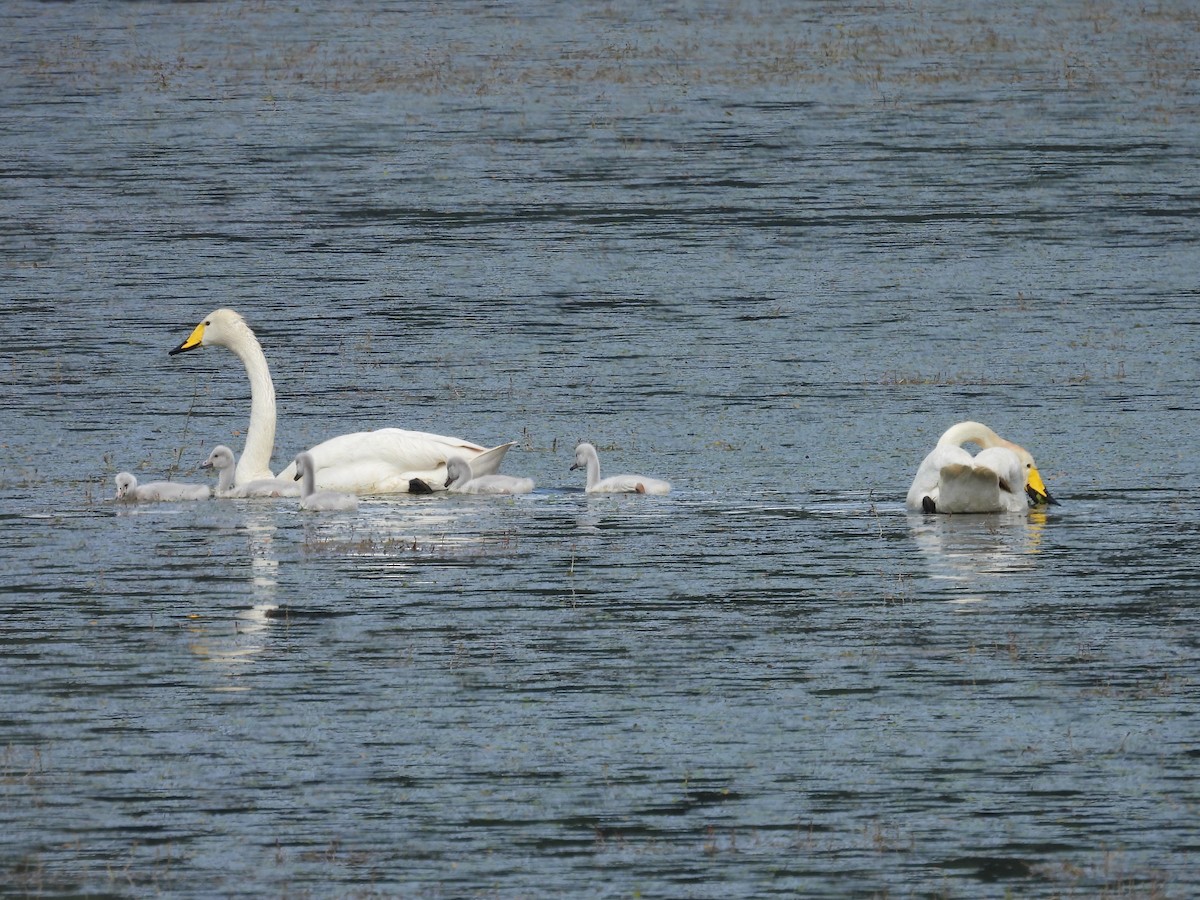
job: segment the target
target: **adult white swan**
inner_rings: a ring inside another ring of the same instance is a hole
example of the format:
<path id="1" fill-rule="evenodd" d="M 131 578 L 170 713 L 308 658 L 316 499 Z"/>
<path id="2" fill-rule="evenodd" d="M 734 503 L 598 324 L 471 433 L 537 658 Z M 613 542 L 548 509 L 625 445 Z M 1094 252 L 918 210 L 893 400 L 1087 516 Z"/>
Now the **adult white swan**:
<path id="1" fill-rule="evenodd" d="M 590 493 L 637 493 L 666 495 L 672 487 L 667 481 L 636 475 L 623 474 L 601 479 L 598 455 L 595 447 L 587 442 L 576 445 L 574 461 L 569 470 L 587 468 L 586 491 Z"/>
<path id="2" fill-rule="evenodd" d="M 947 430 L 921 464 L 907 495 L 906 504 L 909 509 L 931 513 L 984 513 L 1025 511 L 1032 504 L 1057 504 L 1047 490 L 1030 453 L 1022 447 L 1001 437 L 982 423 L 967 421 L 956 424 Z M 982 448 L 975 457 L 962 447 L 970 442 Z"/>
<path id="3" fill-rule="evenodd" d="M 477 475 L 496 471 L 512 442 L 489 449 L 461 439 L 422 432 L 388 428 L 375 431 L 344 434 L 310 448 L 316 472 L 316 487 L 360 493 L 409 492 L 415 480 L 431 490 L 441 490 L 446 477 L 445 463 L 450 454 L 468 458 Z M 255 480 L 275 478 L 270 469 L 276 426 L 275 394 L 267 362 L 258 339 L 239 314 L 230 309 L 217 309 L 204 319 L 181 344 L 169 352 L 172 356 L 204 346 L 222 346 L 232 351 L 244 365 L 251 387 L 251 413 L 244 449 L 236 465 L 234 485 L 241 486 Z M 297 473 L 294 462 L 278 475 L 280 480 L 291 481 Z"/>
<path id="4" fill-rule="evenodd" d="M 480 494 L 522 494 L 532 492 L 536 484 L 532 479 L 501 474 L 474 475 L 469 463 L 461 457 L 453 456 L 447 462 L 447 475 L 445 486 L 451 493 Z"/>

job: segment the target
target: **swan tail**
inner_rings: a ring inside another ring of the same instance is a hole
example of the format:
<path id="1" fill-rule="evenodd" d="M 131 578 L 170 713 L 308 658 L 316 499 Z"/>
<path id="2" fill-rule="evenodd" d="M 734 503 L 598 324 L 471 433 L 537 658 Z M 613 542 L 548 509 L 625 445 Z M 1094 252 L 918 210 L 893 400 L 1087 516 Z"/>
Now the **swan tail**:
<path id="1" fill-rule="evenodd" d="M 509 442 L 487 449 L 469 459 L 470 468 L 473 476 L 477 477 L 481 475 L 496 473 L 509 449 L 516 446 L 516 442 Z"/>

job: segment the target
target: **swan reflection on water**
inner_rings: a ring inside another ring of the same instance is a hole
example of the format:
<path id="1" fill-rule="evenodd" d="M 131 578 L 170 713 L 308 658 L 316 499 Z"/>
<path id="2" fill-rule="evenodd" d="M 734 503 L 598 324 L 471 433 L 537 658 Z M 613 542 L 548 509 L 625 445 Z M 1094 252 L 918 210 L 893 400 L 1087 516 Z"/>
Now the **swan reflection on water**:
<path id="1" fill-rule="evenodd" d="M 910 533 L 926 563 L 930 577 L 958 583 L 965 593 L 954 598 L 955 602 L 968 603 L 984 600 L 991 580 L 1031 571 L 1036 567 L 1047 517 L 1044 510 L 1032 508 L 1026 516 L 978 514 L 910 516 Z"/>
<path id="2" fill-rule="evenodd" d="M 279 560 L 274 545 L 275 522 L 265 510 L 255 514 L 250 510 L 250 516 L 244 524 L 250 565 L 249 592 L 252 605 L 236 614 L 232 623 L 222 621 L 196 627 L 197 638 L 188 647 L 196 656 L 226 668 L 228 674 L 238 675 L 246 664 L 265 649 L 269 629 L 281 620 L 277 596 Z M 246 690 L 244 685 L 232 684 L 224 686 L 221 690 Z"/>

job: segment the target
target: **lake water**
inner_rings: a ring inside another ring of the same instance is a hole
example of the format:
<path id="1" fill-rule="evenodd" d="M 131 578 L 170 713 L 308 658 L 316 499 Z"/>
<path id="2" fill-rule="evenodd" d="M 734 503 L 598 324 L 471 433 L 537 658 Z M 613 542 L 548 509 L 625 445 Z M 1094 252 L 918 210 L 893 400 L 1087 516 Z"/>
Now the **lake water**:
<path id="1" fill-rule="evenodd" d="M 0 8 L 0 237 L 6 289 L 0 362 L 0 894 L 193 896 L 1184 897 L 1200 893 L 1198 372 L 1200 225 L 1200 16 L 1191 3 L 630 3 L 404 3 L 370 10 L 273 4 L 17 3 Z M 504 470 L 536 478 L 538 491 L 521 498 L 367 497 L 357 514 L 301 515 L 293 501 L 119 506 L 111 501 L 116 471 L 202 482 L 197 466 L 217 442 L 241 448 L 250 402 L 238 360 L 220 347 L 167 357 L 208 311 L 236 307 L 264 341 L 280 400 L 275 465 L 332 434 L 393 425 L 518 445 Z M 972 417 L 1031 449 L 1059 506 L 1021 517 L 908 515 L 902 501 L 918 462 L 948 425 Z M 569 466 L 575 441 L 596 442 L 604 466 L 672 479 L 670 497 L 587 497 Z"/>

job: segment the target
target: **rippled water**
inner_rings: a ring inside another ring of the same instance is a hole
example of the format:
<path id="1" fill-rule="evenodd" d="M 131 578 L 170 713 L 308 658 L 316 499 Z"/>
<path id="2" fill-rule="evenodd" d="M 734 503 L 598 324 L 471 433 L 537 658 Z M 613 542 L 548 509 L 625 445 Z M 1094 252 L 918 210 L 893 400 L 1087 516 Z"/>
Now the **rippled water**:
<path id="1" fill-rule="evenodd" d="M 1189 4 L 772 4 L 409 4 L 373 11 L 248 4 L 6 4 L 0 70 L 0 242 L 9 296 L 1 322 L 0 499 L 0 881 L 6 893 L 479 896 L 1192 896 L 1197 873 L 1197 408 L 1197 14 Z M 357 515 L 300 515 L 292 500 L 118 507 L 110 501 L 116 471 L 190 480 L 214 443 L 241 445 L 249 406 L 245 375 L 223 349 L 167 356 L 209 309 L 229 305 L 246 315 L 267 348 L 280 400 L 276 463 L 331 434 L 390 424 L 518 444 L 504 468 L 538 480 L 538 492 L 515 499 L 368 497 Z M 969 416 L 1030 447 L 1061 506 L 1023 518 L 909 516 L 902 499 L 919 459 L 947 425 Z M 670 497 L 588 497 L 568 466 L 576 440 L 597 442 L 606 468 L 671 478 Z"/>

